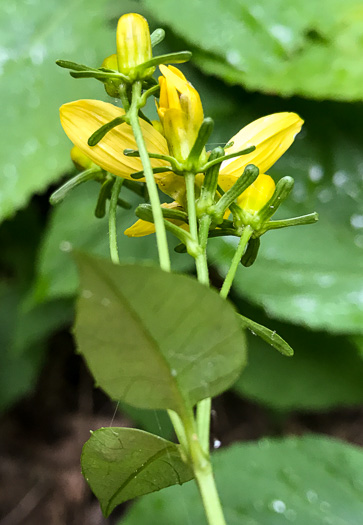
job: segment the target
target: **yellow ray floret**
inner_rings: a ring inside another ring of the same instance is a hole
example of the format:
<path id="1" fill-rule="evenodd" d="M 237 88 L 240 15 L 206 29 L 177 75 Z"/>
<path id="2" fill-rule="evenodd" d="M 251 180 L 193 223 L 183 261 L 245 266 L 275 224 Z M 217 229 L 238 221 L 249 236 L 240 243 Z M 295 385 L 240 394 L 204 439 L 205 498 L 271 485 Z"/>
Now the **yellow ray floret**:
<path id="1" fill-rule="evenodd" d="M 153 223 L 149 222 L 139 219 L 130 227 L 123 232 L 129 237 L 142 237 L 150 234 L 155 233 L 155 227 Z M 161 204 L 161 208 L 174 209 L 183 209 L 176 201 L 171 203 L 167 203 Z M 171 222 L 189 231 L 189 225 L 182 221 L 178 220 L 167 219 Z"/>
<path id="2" fill-rule="evenodd" d="M 127 157 L 123 155 L 123 149 L 138 149 L 131 128 L 128 124 L 124 123 L 111 130 L 96 146 L 90 147 L 87 142 L 90 136 L 98 129 L 105 124 L 124 114 L 124 110 L 111 104 L 96 100 L 78 100 L 61 106 L 60 111 L 61 123 L 65 132 L 72 142 L 89 158 L 97 165 L 115 175 L 130 179 L 132 173 L 143 170 L 140 158 Z M 147 149 L 150 153 L 169 154 L 166 140 L 153 126 L 140 118 L 140 123 Z M 153 159 L 151 161 L 153 167 L 165 166 L 165 161 Z M 156 181 L 159 176 L 155 175 Z"/>
<path id="3" fill-rule="evenodd" d="M 233 142 L 232 146 L 226 149 L 226 154 L 234 153 L 254 145 L 256 148 L 252 153 L 224 161 L 221 166 L 219 177 L 219 183 L 225 192 L 228 190 L 242 173 L 246 165 L 251 163 L 255 165 L 259 168 L 260 173 L 265 173 L 283 154 L 291 145 L 296 135 L 301 129 L 303 121 L 296 113 L 284 112 L 269 115 L 261 118 L 251 123 L 240 130 L 229 142 Z"/>

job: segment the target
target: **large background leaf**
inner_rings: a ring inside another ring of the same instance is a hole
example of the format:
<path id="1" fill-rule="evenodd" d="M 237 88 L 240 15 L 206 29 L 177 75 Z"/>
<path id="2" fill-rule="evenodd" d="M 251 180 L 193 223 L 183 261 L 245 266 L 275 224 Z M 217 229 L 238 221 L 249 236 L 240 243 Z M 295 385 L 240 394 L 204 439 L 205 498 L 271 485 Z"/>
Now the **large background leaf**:
<path id="1" fill-rule="evenodd" d="M 363 509 L 362 471 L 363 467 L 363 454 L 360 449 L 325 438 L 313 437 L 281 439 L 277 440 L 265 440 L 255 443 L 233 446 L 214 454 L 215 472 L 227 523 L 231 525 L 240 525 L 244 523 L 251 525 L 280 525 L 285 522 L 297 525 L 355 525 L 360 522 Z M 180 525 L 190 523 L 201 525 L 206 523 L 197 489 L 193 483 L 180 487 L 175 487 L 144 498 L 134 505 L 126 518 L 121 520 L 120 525 L 139 525 L 148 515 L 148 525 Z M 233 476 L 230 472 L 233 464 Z"/>
<path id="2" fill-rule="evenodd" d="M 288 3 L 284 0 L 264 1 L 232 0 L 227 3 L 220 0 L 211 0 L 207 6 L 202 2 L 187 0 L 181 4 L 171 0 L 142 0 L 150 13 L 162 23 L 168 25 L 194 47 L 194 57 L 199 66 L 207 73 L 220 76 L 229 82 L 242 84 L 250 89 L 285 95 L 297 94 L 312 97 L 354 100 L 363 98 L 363 81 L 362 70 L 358 66 L 360 60 L 363 29 L 363 10 L 360 0 L 323 0 L 319 2 L 300 0 Z"/>
<path id="3" fill-rule="evenodd" d="M 64 171 L 70 167 L 69 152 L 71 144 L 60 129 L 58 109 L 61 104 L 79 98 L 96 98 L 104 96 L 102 84 L 89 80 L 75 82 L 66 71 L 55 66 L 55 59 L 63 58 L 98 66 L 107 55 L 114 51 L 115 45 L 114 27 L 107 23 L 107 0 L 85 0 L 60 2 L 56 0 L 24 2 L 18 3 L 14 0 L 4 4 L 0 19 L 1 51 L 1 82 L 0 95 L 2 103 L 2 116 L 0 124 L 0 134 L 3 138 L 0 145 L 2 176 L 0 180 L 0 220 L 10 216 L 19 208 L 25 205 L 33 193 L 44 191 L 49 184 L 57 180 Z"/>

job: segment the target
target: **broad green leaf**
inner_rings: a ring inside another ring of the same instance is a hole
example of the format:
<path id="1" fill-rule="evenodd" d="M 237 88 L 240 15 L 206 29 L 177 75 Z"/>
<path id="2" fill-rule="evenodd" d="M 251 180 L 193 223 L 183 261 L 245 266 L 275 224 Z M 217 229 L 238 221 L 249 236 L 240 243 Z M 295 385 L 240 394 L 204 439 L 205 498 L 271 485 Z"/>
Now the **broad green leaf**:
<path id="1" fill-rule="evenodd" d="M 97 183 L 89 182 L 73 190 L 62 203 L 54 208 L 40 251 L 34 290 L 34 294 L 38 300 L 49 300 L 53 298 L 75 296 L 79 282 L 75 264 L 71 254 L 73 249 L 80 250 L 96 255 L 109 257 L 108 220 L 95 218 L 94 212 L 100 187 Z M 120 258 L 125 262 L 137 260 L 158 260 L 155 235 L 139 238 L 129 238 L 124 235 L 124 230 L 137 220 L 133 210 L 125 210 L 119 209 L 117 217 L 118 241 Z M 193 266 L 191 258 L 186 255 L 178 255 L 173 252 L 174 240 L 169 238 L 173 269 L 189 271 Z M 128 189 L 122 189 L 121 197 L 136 206 L 142 198 L 134 196 Z"/>
<path id="2" fill-rule="evenodd" d="M 55 65 L 55 59 L 69 58 L 98 67 L 106 56 L 115 51 L 115 25 L 108 23 L 108 0 L 87 0 L 58 2 L 58 0 L 22 2 L 20 6 L 16 0 L 9 0 L 4 3 L 0 22 L 1 72 L 2 79 L 0 93 L 2 104 L 2 117 L 0 125 L 0 134 L 3 138 L 0 145 L 0 155 L 2 162 L 2 175 L 0 183 L 0 220 L 9 217 L 19 208 L 25 205 L 32 194 L 42 192 L 64 172 L 70 168 L 69 152 L 71 144 L 63 132 L 59 123 L 58 107 L 62 104 L 78 98 L 105 98 L 103 84 L 93 80 L 73 80 L 68 73 Z"/>
<path id="3" fill-rule="evenodd" d="M 297 525 L 356 525 L 361 522 L 363 510 L 363 453 L 361 449 L 332 439 L 314 436 L 279 439 L 265 439 L 257 443 L 237 444 L 214 454 L 215 474 L 228 525 L 281 525 L 288 522 Z M 146 516 L 148 525 L 164 525 L 207 524 L 201 502 L 194 482 L 180 487 L 172 487 L 160 493 L 147 496 L 134 504 L 127 516 L 120 521 L 118 525 L 138 525 L 145 522 Z"/>
<path id="4" fill-rule="evenodd" d="M 267 343 L 272 346 L 276 349 L 282 354 L 286 356 L 292 356 L 294 353 L 293 349 L 290 346 L 276 331 L 271 330 L 264 326 L 242 315 L 239 315 L 239 318 L 243 327 L 249 329 L 253 335 L 257 335 L 258 336 Z"/>
<path id="5" fill-rule="evenodd" d="M 185 406 L 192 406 L 202 399 L 217 395 L 232 385 L 239 375 L 246 359 L 243 334 L 234 308 L 214 291 L 198 283 L 195 279 L 182 275 L 167 273 L 156 267 L 144 265 L 114 265 L 108 261 L 84 255 L 77 257 L 81 279 L 81 294 L 78 304 L 75 332 L 79 350 L 84 356 L 97 384 L 101 387 L 115 400 L 122 400 L 137 407 L 155 409 L 168 408 L 182 413 Z"/>
<path id="6" fill-rule="evenodd" d="M 130 499 L 174 485 L 184 483 L 192 479 L 193 475 L 189 467 L 183 462 L 180 452 L 180 446 L 149 433 L 135 429 L 112 427 L 96 430 L 84 446 L 81 459 L 82 470 L 83 474 L 100 503 L 104 515 L 108 516 L 116 506 Z"/>
<path id="7" fill-rule="evenodd" d="M 321 0 L 318 4 L 313 0 L 296 0 L 287 4 L 285 0 L 276 0 L 269 2 L 258 0 L 252 4 L 246 0 L 232 0 L 227 3 L 219 0 L 210 0 L 207 9 L 204 3 L 187 0 L 180 5 L 172 0 L 143 0 L 144 5 L 160 24 L 167 24 L 193 48 L 193 58 L 201 69 L 208 74 L 216 75 L 233 84 L 241 84 L 251 90 L 258 90 L 269 94 L 273 93 L 289 96 L 296 94 L 320 99 L 363 100 L 363 73 L 359 67 L 363 32 L 363 9 L 360 0 Z"/>
<path id="8" fill-rule="evenodd" d="M 360 405 L 363 401 L 363 362 L 359 355 L 358 351 L 350 342 L 348 338 L 315 332 L 311 332 L 294 326 L 284 325 L 275 321 L 270 321 L 270 325 L 274 327 L 288 339 L 294 349 L 295 353 L 293 358 L 287 359 L 274 352 L 262 341 L 257 337 L 248 334 L 248 343 L 249 355 L 248 364 L 243 374 L 235 385 L 236 390 L 245 397 L 279 410 L 324 410 L 339 406 Z"/>

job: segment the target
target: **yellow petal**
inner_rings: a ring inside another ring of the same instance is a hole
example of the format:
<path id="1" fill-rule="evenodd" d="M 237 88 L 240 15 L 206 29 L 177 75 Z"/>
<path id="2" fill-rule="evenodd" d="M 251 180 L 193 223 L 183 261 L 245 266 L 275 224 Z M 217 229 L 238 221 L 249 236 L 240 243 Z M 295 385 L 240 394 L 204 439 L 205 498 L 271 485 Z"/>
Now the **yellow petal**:
<path id="1" fill-rule="evenodd" d="M 129 179 L 131 173 L 142 170 L 142 165 L 139 158 L 125 157 L 122 151 L 127 148 L 137 149 L 136 143 L 133 136 L 131 127 L 125 123 L 112 129 L 96 146 L 90 147 L 87 142 L 90 136 L 103 125 L 124 114 L 124 110 L 111 104 L 96 100 L 78 100 L 61 106 L 60 111 L 61 123 L 65 132 L 72 142 L 88 157 L 96 164 L 111 173 Z M 168 155 L 168 148 L 165 138 L 151 125 L 140 118 L 140 123 L 148 152 Z M 164 161 L 153 159 L 151 161 L 153 168 L 165 165 Z"/>
<path id="2" fill-rule="evenodd" d="M 153 223 L 139 219 L 130 227 L 123 232 L 129 237 L 142 237 L 150 234 L 155 233 L 155 226 Z M 169 209 L 177 209 L 177 208 L 181 209 L 181 207 L 176 201 L 171 203 L 165 203 L 161 204 L 161 207 Z M 176 220 L 169 221 L 184 228 L 182 229 L 190 228 L 187 224 L 182 221 Z"/>
<path id="3" fill-rule="evenodd" d="M 271 176 L 264 174 L 260 174 L 252 185 L 251 185 L 238 197 L 237 202 L 240 208 L 246 211 L 252 215 L 258 212 L 269 200 L 272 196 L 274 192 L 275 188 L 275 183 Z"/>
<path id="4" fill-rule="evenodd" d="M 234 153 L 253 145 L 257 147 L 252 153 L 224 161 L 221 166 L 219 182 L 222 188 L 226 191 L 232 186 L 235 181 L 242 173 L 245 166 L 251 163 L 256 165 L 262 174 L 268 170 L 283 154 L 291 145 L 296 135 L 301 129 L 303 121 L 296 113 L 282 112 L 262 117 L 243 128 L 233 137 L 229 140 L 234 143 L 230 148 L 226 149 L 226 154 Z"/>

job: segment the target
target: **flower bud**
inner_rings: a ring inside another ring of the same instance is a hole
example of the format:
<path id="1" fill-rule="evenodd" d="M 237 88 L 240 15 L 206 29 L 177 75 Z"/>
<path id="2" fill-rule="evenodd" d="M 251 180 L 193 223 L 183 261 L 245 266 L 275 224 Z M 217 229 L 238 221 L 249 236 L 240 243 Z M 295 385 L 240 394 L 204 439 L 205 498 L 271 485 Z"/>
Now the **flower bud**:
<path id="1" fill-rule="evenodd" d="M 83 171 L 92 167 L 94 163 L 93 163 L 91 159 L 84 154 L 77 146 L 74 146 L 71 150 L 70 155 L 73 162 L 75 166 L 79 171 Z"/>
<path id="2" fill-rule="evenodd" d="M 252 184 L 238 197 L 237 202 L 238 206 L 252 215 L 254 215 L 269 201 L 273 194 L 275 189 L 275 183 L 271 176 L 264 174 L 260 174 L 253 184 Z"/>
<path id="3" fill-rule="evenodd" d="M 164 134 L 167 140 L 171 154 L 178 160 L 182 162 L 187 159 L 198 135 L 199 130 L 203 122 L 203 110 L 200 98 L 198 93 L 179 70 L 172 66 L 167 67 L 160 64 L 160 69 L 163 75 L 159 77 L 160 89 L 160 96 L 159 103 L 157 108 L 160 120 L 164 129 Z"/>
<path id="4" fill-rule="evenodd" d="M 152 58 L 152 51 L 149 27 L 145 18 L 139 14 L 133 13 L 123 15 L 119 20 L 117 28 L 117 56 L 118 68 L 121 73 L 128 75 L 136 67 Z M 150 67 L 143 72 L 143 77 L 151 76 L 156 67 Z"/>
<path id="5" fill-rule="evenodd" d="M 104 86 L 106 91 L 108 95 L 114 98 L 118 97 L 119 95 L 119 91 L 117 83 L 116 84 L 114 80 L 108 79 L 104 82 Z M 113 70 L 118 71 L 118 66 L 117 57 L 116 53 L 111 55 L 105 58 L 101 66 L 103 68 L 109 69 Z"/>

